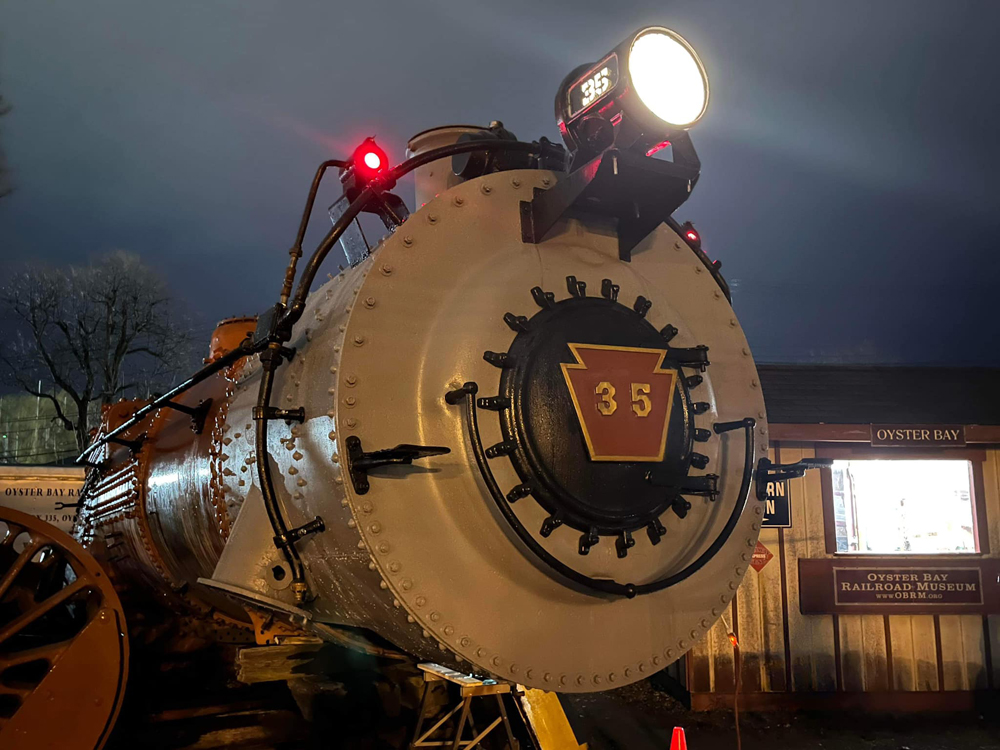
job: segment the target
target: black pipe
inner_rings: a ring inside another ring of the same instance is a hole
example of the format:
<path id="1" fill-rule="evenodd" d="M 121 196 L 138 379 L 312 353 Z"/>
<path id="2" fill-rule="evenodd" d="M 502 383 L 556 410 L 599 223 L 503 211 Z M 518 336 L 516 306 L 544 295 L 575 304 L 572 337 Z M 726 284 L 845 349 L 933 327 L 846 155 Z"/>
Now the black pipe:
<path id="1" fill-rule="evenodd" d="M 302 246 L 320 184 L 327 169 L 331 167 L 346 169 L 350 167 L 350 162 L 339 160 L 327 160 L 320 164 L 314 177 L 303 212 L 294 244 L 289 251 L 290 259 L 286 271 L 280 299 L 282 305 L 286 304 L 293 288 L 297 262 L 302 255 Z"/>
<path id="2" fill-rule="evenodd" d="M 376 194 L 375 189 L 370 185 L 363 189 L 356 199 L 352 201 L 343 214 L 339 217 L 324 239 L 313 253 L 306 266 L 294 296 L 286 314 L 286 323 L 293 324 L 300 318 L 305 306 L 305 299 L 323 261 L 344 232 L 362 211 L 367 204 Z M 286 330 L 291 330 L 291 325 L 287 325 Z"/>
<path id="3" fill-rule="evenodd" d="M 168 404 L 172 399 L 216 373 L 243 358 L 258 352 L 264 348 L 263 344 L 255 345 L 247 338 L 236 348 L 199 370 L 189 378 L 133 413 L 131 417 L 109 433 L 100 437 L 83 451 L 74 461 L 80 464 L 97 448 L 112 440 L 136 425 L 150 413 Z"/>
<path id="4" fill-rule="evenodd" d="M 283 554 L 291 569 L 292 575 L 292 589 L 297 603 L 303 603 L 306 593 L 303 565 L 280 508 L 274 490 L 269 461 L 268 442 L 269 404 L 273 387 L 274 373 L 281 362 L 281 345 L 273 341 L 260 356 L 262 367 L 261 385 L 258 394 L 257 407 L 254 411 L 255 429 L 255 457 L 258 476 L 265 507 L 274 534 L 273 543 Z"/>
<path id="5" fill-rule="evenodd" d="M 318 268 L 330 250 L 350 224 L 375 195 L 375 191 L 367 186 L 351 204 L 330 230 L 324 240 L 311 257 L 305 273 L 311 272 L 310 280 L 300 284 L 294 299 L 278 329 L 281 333 L 278 340 L 272 340 L 260 357 L 262 364 L 262 374 L 255 414 L 256 467 L 264 504 L 274 535 L 274 544 L 283 554 L 292 572 L 292 589 L 297 603 L 303 603 L 307 593 L 302 562 L 295 545 L 296 537 L 290 536 L 289 531 L 275 493 L 268 459 L 267 424 L 270 418 L 270 401 L 275 371 L 282 361 L 281 346 L 290 338 L 292 327 L 300 317 L 305 307 L 305 297 Z"/>

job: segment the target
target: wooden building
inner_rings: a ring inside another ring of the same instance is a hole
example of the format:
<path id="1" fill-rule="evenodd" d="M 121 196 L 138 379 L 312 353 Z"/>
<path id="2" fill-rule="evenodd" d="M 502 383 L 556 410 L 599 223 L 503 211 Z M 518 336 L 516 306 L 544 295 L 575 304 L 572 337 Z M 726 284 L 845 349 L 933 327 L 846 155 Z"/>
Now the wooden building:
<path id="1" fill-rule="evenodd" d="M 744 709 L 857 707 L 869 710 L 964 710 L 997 696 L 1000 674 L 1000 370 L 767 366 L 759 370 L 769 412 L 771 460 L 787 464 L 812 456 L 836 459 L 833 469 L 809 471 L 805 477 L 771 487 L 767 519 L 786 528 L 764 527 L 749 571 L 726 616 L 687 656 L 685 676 L 694 709 L 732 706 L 739 663 L 739 704 Z M 948 469 L 960 488 L 939 491 L 937 481 L 924 482 L 923 473 Z M 730 628 L 741 646 L 738 660 L 728 636 Z M 909 487 L 898 499 L 893 477 Z"/>

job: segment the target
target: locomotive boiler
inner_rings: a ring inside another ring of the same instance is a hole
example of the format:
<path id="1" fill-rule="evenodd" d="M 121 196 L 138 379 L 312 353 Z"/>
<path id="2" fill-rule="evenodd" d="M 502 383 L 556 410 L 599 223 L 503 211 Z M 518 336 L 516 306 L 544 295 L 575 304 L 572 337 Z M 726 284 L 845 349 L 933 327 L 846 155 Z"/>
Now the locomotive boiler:
<path id="1" fill-rule="evenodd" d="M 677 659 L 708 631 L 736 593 L 757 540 L 763 509 L 751 490 L 767 447 L 766 414 L 755 366 L 719 266 L 702 252 L 698 231 L 671 218 L 697 184 L 701 166 L 688 134 L 708 106 L 708 78 L 693 48 L 673 30 L 642 28 L 596 62 L 574 69 L 558 90 L 555 112 L 566 147 L 548 141 L 520 142 L 502 126 L 437 128 L 412 138 L 407 161 L 392 169 L 375 141 L 365 141 L 349 160 L 325 162 L 315 176 L 278 302 L 258 318 L 233 321 L 219 333 L 205 368 L 158 399 L 113 407 L 83 460 L 91 467 L 75 535 L 106 565 L 119 589 L 157 600 L 223 638 L 246 641 L 278 627 L 344 643 L 390 646 L 415 658 L 548 691 L 595 692 L 643 680 Z M 301 269 L 302 243 L 319 182 L 332 169 L 339 170 L 345 196 L 331 208 L 331 231 Z M 356 224 L 363 211 L 379 216 L 389 233 L 369 248 Z M 412 214 L 391 190 L 406 174 L 414 173 L 417 208 Z M 340 247 L 348 266 L 318 286 L 329 253 Z"/>

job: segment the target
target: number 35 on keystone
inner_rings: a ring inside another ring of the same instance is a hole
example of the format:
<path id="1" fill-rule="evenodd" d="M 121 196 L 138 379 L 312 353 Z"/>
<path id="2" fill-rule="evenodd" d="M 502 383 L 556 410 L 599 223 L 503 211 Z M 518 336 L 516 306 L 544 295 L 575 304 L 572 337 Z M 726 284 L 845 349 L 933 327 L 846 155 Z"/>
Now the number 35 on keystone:
<path id="1" fill-rule="evenodd" d="M 660 369 L 667 350 L 590 344 L 569 343 L 568 347 L 576 359 L 576 363 L 562 363 L 561 367 L 592 461 L 616 461 L 659 462 L 663 460 L 677 376 L 675 369 Z"/>

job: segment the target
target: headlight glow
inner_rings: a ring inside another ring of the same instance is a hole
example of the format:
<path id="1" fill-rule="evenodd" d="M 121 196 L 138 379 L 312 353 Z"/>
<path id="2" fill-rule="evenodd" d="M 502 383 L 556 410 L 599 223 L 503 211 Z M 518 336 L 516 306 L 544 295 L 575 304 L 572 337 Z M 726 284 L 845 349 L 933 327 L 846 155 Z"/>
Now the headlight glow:
<path id="1" fill-rule="evenodd" d="M 653 114 L 670 125 L 685 128 L 695 123 L 705 111 L 708 97 L 707 79 L 702 66 L 692 48 L 679 37 L 669 34 L 664 30 L 653 29 L 636 37 L 632 45 L 628 61 L 629 74 L 635 91 L 642 102 Z"/>

